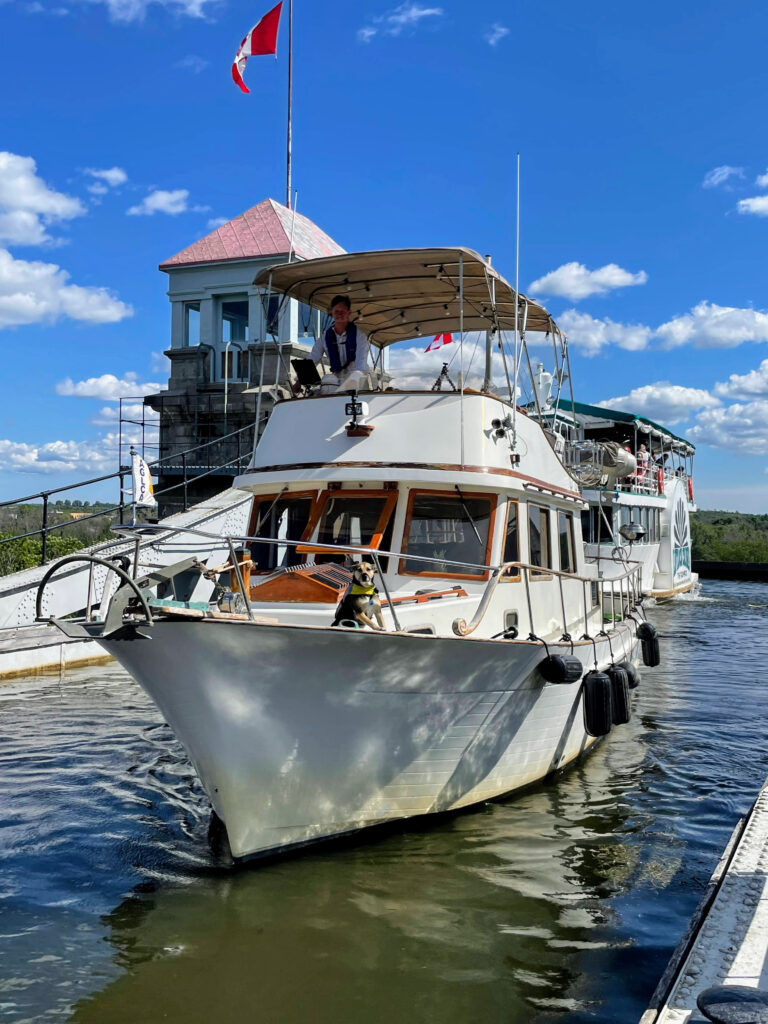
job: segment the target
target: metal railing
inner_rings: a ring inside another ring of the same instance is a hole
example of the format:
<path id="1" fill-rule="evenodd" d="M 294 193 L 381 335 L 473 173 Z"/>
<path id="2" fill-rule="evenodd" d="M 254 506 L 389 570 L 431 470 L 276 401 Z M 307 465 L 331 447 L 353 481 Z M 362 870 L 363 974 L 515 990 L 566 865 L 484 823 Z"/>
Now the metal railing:
<path id="1" fill-rule="evenodd" d="M 0 509 L 41 501 L 42 522 L 40 528 L 0 538 L 0 545 L 41 536 L 40 566 L 48 561 L 48 539 L 50 535 L 95 519 L 116 515 L 120 524 L 124 524 L 126 509 L 133 508 L 133 502 L 125 500 L 124 480 L 132 474 L 130 466 L 122 466 L 118 471 L 20 497 L 0 502 Z M 158 497 L 176 492 L 183 496 L 183 512 L 189 507 L 189 487 L 191 483 L 226 470 L 238 473 L 246 469 L 253 448 L 246 435 L 253 435 L 254 425 L 249 425 L 226 435 L 149 463 L 150 472 L 178 473 L 183 479 L 153 493 Z M 51 523 L 50 497 L 54 495 L 76 490 L 109 480 L 119 480 L 119 499 L 115 505 L 57 523 Z M 192 462 L 188 457 L 220 444 L 227 440 L 236 454 L 224 463 L 208 455 L 208 465 Z"/>
<path id="2" fill-rule="evenodd" d="M 572 641 L 568 626 L 583 621 L 584 633 L 580 639 L 593 639 L 589 632 L 590 618 L 599 609 L 601 633 L 608 622 L 615 629 L 616 623 L 627 620 L 642 601 L 641 578 L 642 567 L 638 564 L 620 576 L 605 580 L 515 561 L 492 566 L 376 548 L 342 544 L 334 545 L 311 541 L 312 551 L 365 556 L 375 565 L 395 628 L 399 631 L 400 627 L 395 608 L 380 561 L 381 557 L 414 561 L 428 564 L 453 567 L 460 571 L 470 569 L 491 573 L 470 624 L 460 617 L 453 621 L 452 628 L 456 636 L 467 636 L 476 630 L 486 613 L 497 585 L 506 574 L 512 583 L 518 575 L 524 584 L 529 621 L 529 639 L 541 639 L 537 634 L 530 588 L 532 579 L 556 578 L 562 617 L 562 640 Z M 246 535 L 223 536 L 194 528 L 178 527 L 173 532 L 223 542 L 228 545 L 233 568 L 250 620 L 254 618 L 249 595 L 245 586 L 236 552 L 236 546 L 255 543 L 298 548 L 307 545 L 309 541 Z M 581 596 L 580 612 L 569 622 L 563 581 L 580 583 Z M 118 533 L 129 536 L 139 528 L 142 535 L 162 532 L 168 528 L 156 524 L 135 528 L 127 526 L 113 528 Z"/>

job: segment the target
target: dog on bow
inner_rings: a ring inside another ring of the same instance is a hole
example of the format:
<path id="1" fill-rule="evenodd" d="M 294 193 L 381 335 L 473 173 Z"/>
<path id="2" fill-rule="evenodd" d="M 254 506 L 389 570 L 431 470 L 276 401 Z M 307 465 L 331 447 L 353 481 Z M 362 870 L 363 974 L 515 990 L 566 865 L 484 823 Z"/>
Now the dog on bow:
<path id="1" fill-rule="evenodd" d="M 377 589 L 374 584 L 375 568 L 371 563 L 362 561 L 348 566 L 352 571 L 352 584 L 337 607 L 333 626 L 337 626 L 344 620 L 356 621 L 359 625 L 381 630 L 386 629 L 382 615 L 380 602 Z"/>

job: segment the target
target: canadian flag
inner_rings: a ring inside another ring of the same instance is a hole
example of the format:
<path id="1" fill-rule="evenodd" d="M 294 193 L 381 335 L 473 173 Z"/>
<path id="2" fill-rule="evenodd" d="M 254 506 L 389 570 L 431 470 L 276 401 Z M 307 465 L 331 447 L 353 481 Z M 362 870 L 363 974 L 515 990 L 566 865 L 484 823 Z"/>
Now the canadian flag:
<path id="1" fill-rule="evenodd" d="M 232 76 L 234 81 L 245 94 L 251 92 L 246 86 L 242 77 L 248 57 L 258 55 L 276 54 L 277 38 L 282 5 L 282 0 L 266 14 L 262 18 L 250 31 L 243 40 L 237 53 L 232 66 Z"/>
<path id="2" fill-rule="evenodd" d="M 438 349 L 453 342 L 452 333 L 444 333 L 435 335 L 434 339 L 425 350 L 427 352 Z"/>

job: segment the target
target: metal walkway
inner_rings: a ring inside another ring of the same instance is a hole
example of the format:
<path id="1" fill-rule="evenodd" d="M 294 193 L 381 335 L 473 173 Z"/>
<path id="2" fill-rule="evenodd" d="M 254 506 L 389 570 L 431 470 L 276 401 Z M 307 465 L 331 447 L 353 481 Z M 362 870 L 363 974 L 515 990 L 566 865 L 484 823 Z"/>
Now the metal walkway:
<path id="1" fill-rule="evenodd" d="M 697 1007 L 697 995 L 712 986 L 732 985 L 764 990 L 768 989 L 768 780 L 746 818 L 738 823 L 686 933 L 677 948 L 640 1024 L 707 1024 Z M 746 1021 L 754 1018 L 745 1015 L 732 1018 Z"/>

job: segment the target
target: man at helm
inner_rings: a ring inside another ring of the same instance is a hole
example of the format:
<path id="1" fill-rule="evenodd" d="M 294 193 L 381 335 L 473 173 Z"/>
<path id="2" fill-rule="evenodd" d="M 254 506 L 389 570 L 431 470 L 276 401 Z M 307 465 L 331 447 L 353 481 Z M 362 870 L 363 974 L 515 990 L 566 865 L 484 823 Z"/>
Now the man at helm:
<path id="1" fill-rule="evenodd" d="M 366 335 L 350 318 L 351 306 L 349 298 L 344 295 L 337 295 L 332 300 L 330 312 L 334 322 L 315 343 L 310 356 L 317 366 L 325 353 L 328 358 L 331 372 L 337 377 L 343 390 L 354 386 L 367 371 L 367 362 L 369 343 Z"/>

